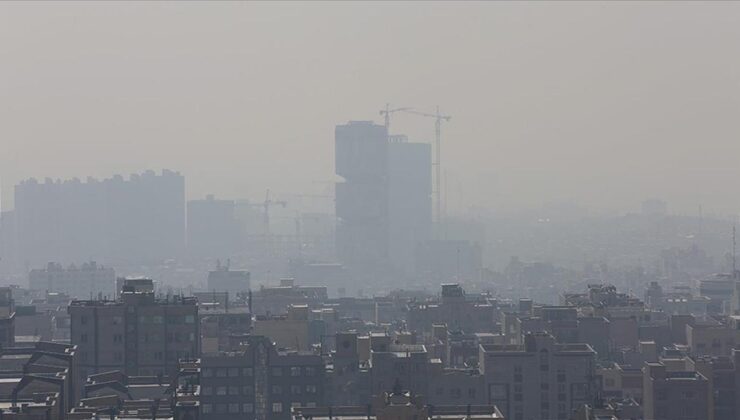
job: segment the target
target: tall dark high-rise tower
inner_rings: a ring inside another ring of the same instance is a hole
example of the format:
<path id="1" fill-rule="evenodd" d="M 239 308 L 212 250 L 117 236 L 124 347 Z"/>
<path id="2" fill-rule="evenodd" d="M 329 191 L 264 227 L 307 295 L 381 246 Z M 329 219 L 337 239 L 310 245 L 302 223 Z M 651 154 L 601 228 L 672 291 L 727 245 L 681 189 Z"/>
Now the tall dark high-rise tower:
<path id="1" fill-rule="evenodd" d="M 336 148 L 336 173 L 345 180 L 336 185 L 337 251 L 339 259 L 352 271 L 374 273 L 390 268 L 397 272 L 413 275 L 416 246 L 429 238 L 431 226 L 431 149 L 428 143 L 409 143 L 406 136 L 389 136 L 384 126 L 365 121 L 354 121 L 336 128 L 335 136 Z"/>
<path id="2" fill-rule="evenodd" d="M 336 173 L 345 180 L 336 184 L 336 210 L 337 222 L 336 237 L 337 253 L 339 260 L 353 270 L 377 269 L 379 265 L 386 266 L 388 259 L 388 143 L 386 128 L 369 121 L 352 121 L 347 124 L 337 126 L 335 132 L 335 157 Z"/>

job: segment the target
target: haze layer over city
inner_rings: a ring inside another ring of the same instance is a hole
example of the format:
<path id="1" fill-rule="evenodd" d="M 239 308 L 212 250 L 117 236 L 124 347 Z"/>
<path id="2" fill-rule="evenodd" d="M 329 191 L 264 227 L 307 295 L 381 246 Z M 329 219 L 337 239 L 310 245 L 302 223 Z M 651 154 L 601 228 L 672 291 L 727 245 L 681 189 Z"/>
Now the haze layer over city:
<path id="1" fill-rule="evenodd" d="M 733 189 L 740 176 L 740 5 L 736 2 L 101 2 L 39 2 L 0 2 L 0 368 L 8 384 L 0 386 L 0 411 L 16 419 L 168 418 L 172 420 L 390 418 L 603 419 L 739 419 L 740 408 L 740 281 L 736 235 L 740 199 Z"/>

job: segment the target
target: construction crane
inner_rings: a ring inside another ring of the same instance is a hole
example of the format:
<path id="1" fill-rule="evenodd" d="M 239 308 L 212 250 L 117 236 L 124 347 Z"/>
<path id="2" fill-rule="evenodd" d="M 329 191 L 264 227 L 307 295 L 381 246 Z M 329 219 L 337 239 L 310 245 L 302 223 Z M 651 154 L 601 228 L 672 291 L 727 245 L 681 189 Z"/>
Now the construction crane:
<path id="1" fill-rule="evenodd" d="M 284 209 L 287 205 L 287 202 L 280 200 L 272 200 L 270 197 L 270 191 L 271 190 L 267 189 L 265 199 L 261 205 L 263 208 L 263 217 L 264 217 L 263 221 L 265 228 L 265 233 L 269 235 L 270 225 L 270 218 L 269 213 L 271 205 L 281 205 Z"/>
<path id="2" fill-rule="evenodd" d="M 397 112 L 406 111 L 410 111 L 413 109 L 408 107 L 403 107 L 392 109 L 390 109 L 390 104 L 386 102 L 386 106 L 384 110 L 380 110 L 380 115 L 384 116 L 385 127 L 387 132 L 387 136 L 390 137 L 390 116 Z"/>
<path id="3" fill-rule="evenodd" d="M 435 118 L 435 161 L 433 165 L 435 168 L 435 200 L 436 220 L 439 224 L 442 220 L 441 207 L 441 126 L 443 121 L 446 122 L 450 121 L 451 116 L 441 114 L 438 105 L 434 114 L 422 112 L 410 108 L 400 109 L 401 111 L 425 117 Z"/>

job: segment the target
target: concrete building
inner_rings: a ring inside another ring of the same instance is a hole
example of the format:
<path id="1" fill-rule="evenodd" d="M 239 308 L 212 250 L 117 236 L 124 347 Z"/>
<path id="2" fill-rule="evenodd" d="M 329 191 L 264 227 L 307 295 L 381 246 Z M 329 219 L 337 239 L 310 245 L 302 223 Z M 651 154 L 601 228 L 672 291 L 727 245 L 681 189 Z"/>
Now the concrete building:
<path id="1" fill-rule="evenodd" d="M 709 381 L 700 373 L 694 371 L 680 370 L 669 370 L 664 363 L 647 363 L 643 370 L 643 411 L 645 420 L 673 420 L 678 419 L 701 420 L 714 420 L 712 398 Z"/>
<path id="2" fill-rule="evenodd" d="M 352 406 L 333 407 L 297 408 L 292 411 L 292 419 L 297 420 L 309 419 L 320 420 L 366 419 L 369 420 L 429 420 L 433 419 L 448 420 L 466 420 L 489 419 L 497 420 L 505 418 L 495 406 L 489 405 L 437 405 L 427 404 L 423 397 L 397 388 L 392 392 L 387 392 L 374 397 L 368 404 Z"/>
<path id="3" fill-rule="evenodd" d="M 0 348 L 7 347 L 12 347 L 15 343 L 15 306 L 11 288 L 7 287 L 0 287 Z"/>
<path id="4" fill-rule="evenodd" d="M 431 359 L 424 345 L 409 345 L 393 344 L 390 335 L 378 333 L 370 335 L 371 349 L 370 363 L 371 377 L 371 395 L 378 395 L 391 391 L 398 382 L 403 388 L 417 389 L 420 394 L 429 395 L 429 387 L 436 372 L 442 371 L 442 362 L 438 359 Z"/>
<path id="5" fill-rule="evenodd" d="M 327 287 L 308 287 L 296 284 L 294 279 L 287 278 L 280 280 L 279 286 L 261 286 L 259 290 L 255 291 L 250 299 L 250 306 L 251 312 L 255 315 L 262 315 L 281 314 L 287 311 L 289 305 L 306 305 L 312 308 L 318 307 L 328 300 Z"/>
<path id="6" fill-rule="evenodd" d="M 411 143 L 405 135 L 395 135 L 389 137 L 388 152 L 388 202 L 389 254 L 390 262 L 395 269 L 407 275 L 413 275 L 417 272 L 416 261 L 416 250 L 431 237 L 432 219 L 431 196 L 431 145 L 427 143 Z"/>
<path id="7" fill-rule="evenodd" d="M 731 274 L 717 274 L 700 281 L 699 286 L 699 295 L 705 297 L 709 298 L 708 308 L 707 309 L 710 314 L 725 314 L 730 312 L 735 290 L 735 282 Z"/>
<path id="8" fill-rule="evenodd" d="M 243 339 L 232 351 L 215 354 L 205 355 L 195 362 L 201 371 L 199 375 L 201 420 L 219 420 L 253 418 L 259 420 L 273 420 L 290 419 L 291 408 L 321 406 L 324 400 L 324 364 L 320 355 L 307 352 L 288 352 L 280 351 L 265 337 L 253 335 Z"/>
<path id="9" fill-rule="evenodd" d="M 737 419 L 740 414 L 740 350 L 734 350 L 732 356 L 728 357 L 696 357 L 688 360 L 688 369 L 699 373 L 708 379 L 709 383 L 710 393 L 712 396 L 712 413 L 715 420 L 732 420 Z"/>
<path id="10" fill-rule="evenodd" d="M 727 318 L 723 324 L 714 320 L 703 322 L 694 322 L 693 325 L 686 325 L 686 339 L 692 355 L 699 356 L 730 356 L 733 350 L 740 342 L 740 316 L 734 316 Z"/>
<path id="11" fill-rule="evenodd" d="M 199 308 L 201 351 L 203 353 L 213 353 L 226 350 L 229 345 L 231 336 L 248 334 L 252 328 L 252 318 L 246 306 L 221 306 L 217 304 L 207 303 L 203 303 L 199 300 L 198 304 Z"/>
<path id="12" fill-rule="evenodd" d="M 76 405 L 80 397 L 81 384 L 76 380 L 77 372 L 76 350 L 74 346 L 39 341 L 32 346 L 3 348 L 0 352 L 0 369 L 2 376 L 0 383 L 0 408 L 3 412 L 2 418 L 31 420 L 52 419 L 61 419 L 68 410 Z"/>
<path id="13" fill-rule="evenodd" d="M 42 184 L 34 179 L 24 181 L 15 186 L 15 226 L 19 260 L 32 266 L 38 266 L 52 260 L 67 263 L 89 259 L 110 263 L 115 262 L 148 261 L 174 257 L 182 249 L 185 241 L 185 178 L 176 172 L 165 170 L 159 175 L 152 171 L 132 175 L 128 180 L 118 175 L 101 181 L 90 178 L 85 182 L 75 179 L 64 181 L 46 179 Z"/>
<path id="14" fill-rule="evenodd" d="M 342 332 L 335 334 L 335 351 L 328 354 L 329 360 L 326 371 L 327 382 L 326 391 L 326 404 L 333 406 L 359 406 L 367 403 L 372 397 L 369 358 L 369 353 L 367 358 L 361 356 L 360 341 L 356 332 Z"/>
<path id="15" fill-rule="evenodd" d="M 131 376 L 142 376 L 162 374 L 173 374 L 177 369 L 178 359 L 200 355 L 199 338 L 198 308 L 195 299 L 177 296 L 163 300 L 156 299 L 153 292 L 137 292 L 125 285 L 118 301 L 100 300 L 73 301 L 69 307 L 72 343 L 78 347 L 80 372 L 82 379 L 91 374 L 117 370 Z"/>
<path id="16" fill-rule="evenodd" d="M 257 335 L 268 337 L 280 348 L 289 348 L 297 350 L 307 350 L 310 346 L 311 342 L 310 337 L 310 324 L 309 317 L 310 311 L 306 305 L 291 305 L 288 309 L 287 314 L 283 315 L 259 316 L 255 317 L 253 332 Z"/>
<path id="17" fill-rule="evenodd" d="M 488 403 L 496 405 L 507 418 L 518 420 L 531 419 L 547 420 L 556 419 L 569 419 L 572 411 L 585 404 L 592 404 L 596 396 L 597 388 L 595 380 L 595 351 L 587 344 L 557 344 L 551 335 L 543 333 L 525 335 L 524 345 L 498 345 L 484 344 L 480 346 L 480 369 L 485 381 Z"/>
<path id="18" fill-rule="evenodd" d="M 387 267 L 389 255 L 389 217 L 388 138 L 386 128 L 369 121 L 351 121 L 347 124 L 335 126 L 335 162 L 336 174 L 344 179 L 336 185 L 336 207 L 337 225 L 336 229 L 337 255 L 340 261 L 354 273 L 365 271 L 376 272 L 379 268 Z"/>
<path id="19" fill-rule="evenodd" d="M 462 330 L 469 333 L 480 332 L 494 332 L 498 330 L 496 324 L 498 311 L 495 304 L 481 297 L 468 299 L 465 292 L 459 284 L 453 283 L 443 284 L 440 298 L 428 301 L 416 302 L 409 303 L 407 319 L 409 329 L 420 333 L 431 333 L 433 324 L 446 324 L 449 330 Z"/>
<path id="20" fill-rule="evenodd" d="M 204 200 L 192 200 L 187 202 L 187 246 L 190 254 L 197 257 L 219 258 L 229 256 L 238 252 L 241 244 L 243 232 L 235 214 L 235 202 L 231 200 L 216 199 L 213 195 L 208 195 Z"/>
<path id="21" fill-rule="evenodd" d="M 115 271 L 111 268 L 102 266 L 93 261 L 78 267 L 74 265 L 64 268 L 61 264 L 52 262 L 48 263 L 45 269 L 32 269 L 29 273 L 29 289 L 50 292 L 62 293 L 77 299 L 88 299 L 100 297 L 113 297 L 115 293 Z"/>
<path id="22" fill-rule="evenodd" d="M 228 292 L 232 300 L 236 300 L 238 294 L 248 295 L 251 287 L 250 282 L 250 272 L 242 270 L 231 270 L 229 264 L 223 266 L 219 263 L 215 271 L 209 271 L 207 282 L 207 290 L 211 292 Z"/>

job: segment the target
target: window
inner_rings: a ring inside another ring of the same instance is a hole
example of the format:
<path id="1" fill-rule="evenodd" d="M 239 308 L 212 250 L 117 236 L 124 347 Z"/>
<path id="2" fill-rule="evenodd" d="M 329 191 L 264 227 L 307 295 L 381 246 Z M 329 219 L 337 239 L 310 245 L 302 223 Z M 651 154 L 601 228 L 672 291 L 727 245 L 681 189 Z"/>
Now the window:
<path id="1" fill-rule="evenodd" d="M 291 385 L 291 394 L 296 395 L 300 395 L 301 393 L 302 387 L 299 385 Z"/>
<path id="2" fill-rule="evenodd" d="M 229 386 L 228 389 L 228 394 L 231 395 L 239 395 L 239 392 L 240 390 L 238 386 Z"/>
<path id="3" fill-rule="evenodd" d="M 203 386 L 201 389 L 201 394 L 207 396 L 213 395 L 212 394 L 212 387 L 208 386 Z"/>
<path id="4" fill-rule="evenodd" d="M 273 403 L 272 406 L 272 412 L 275 413 L 280 413 L 284 410 L 283 409 L 282 403 Z"/>
<path id="5" fill-rule="evenodd" d="M 586 398 L 587 386 L 587 384 L 583 383 L 577 383 L 572 385 L 572 398 L 575 399 L 581 400 Z"/>
<path id="6" fill-rule="evenodd" d="M 217 368 L 216 371 L 216 376 L 219 377 L 226 377 L 228 372 L 227 368 Z"/>
<path id="7" fill-rule="evenodd" d="M 273 385 L 272 388 L 272 394 L 273 394 L 277 395 L 282 394 L 282 387 L 278 385 Z"/>
<path id="8" fill-rule="evenodd" d="M 242 404 L 242 411 L 245 413 L 252 413 L 254 410 L 254 405 L 251 403 L 246 403 Z"/>
<path id="9" fill-rule="evenodd" d="M 192 324 L 195 322 L 195 318 L 194 315 L 186 315 L 185 318 L 185 323 L 188 324 Z"/>
<path id="10" fill-rule="evenodd" d="M 291 367 L 290 370 L 290 375 L 293 377 L 297 377 L 301 375 L 301 367 Z"/>
<path id="11" fill-rule="evenodd" d="M 81 316 L 80 319 L 80 324 L 82 325 L 86 325 L 87 323 L 87 316 Z"/>
<path id="12" fill-rule="evenodd" d="M 226 395 L 227 393 L 227 387 L 225 386 L 219 386 L 217 387 L 216 388 L 216 395 Z"/>
<path id="13" fill-rule="evenodd" d="M 504 384 L 492 384 L 490 387 L 490 398 L 493 400 L 504 400 L 508 398 L 507 386 Z"/>
<path id="14" fill-rule="evenodd" d="M 203 368 L 202 371 L 202 376 L 205 377 L 212 377 L 213 375 L 213 369 L 211 368 Z"/>
<path id="15" fill-rule="evenodd" d="M 229 403 L 228 406 L 228 412 L 231 413 L 239 413 L 239 403 Z"/>
<path id="16" fill-rule="evenodd" d="M 242 389 L 242 394 L 245 395 L 251 395 L 255 392 L 254 391 L 252 386 L 243 386 Z"/>
<path id="17" fill-rule="evenodd" d="M 228 368 L 228 376 L 230 377 L 234 377 L 239 376 L 239 368 Z"/>
<path id="18" fill-rule="evenodd" d="M 80 335 L 80 342 L 82 343 L 86 343 L 88 340 L 88 335 L 85 333 L 84 333 Z"/>
<path id="19" fill-rule="evenodd" d="M 282 368 L 280 367 L 273 367 L 272 370 L 272 376 L 282 376 Z"/>
<path id="20" fill-rule="evenodd" d="M 202 413 L 206 414 L 211 413 L 212 413 L 212 404 L 203 404 L 202 407 Z"/>
<path id="21" fill-rule="evenodd" d="M 120 343 L 124 340 L 122 340 L 122 335 L 120 334 L 114 334 L 113 337 L 113 342 L 116 343 Z"/>
<path id="22" fill-rule="evenodd" d="M 242 371 L 242 375 L 245 376 L 249 376 L 249 377 L 253 376 L 253 368 L 249 367 L 247 368 L 243 368 Z"/>
<path id="23" fill-rule="evenodd" d="M 314 367 L 306 367 L 305 370 L 305 376 L 312 377 L 316 375 L 316 368 Z"/>
<path id="24" fill-rule="evenodd" d="M 689 390 L 682 392 L 682 398 L 685 399 L 694 399 L 695 397 L 695 393 L 692 391 Z"/>
<path id="25" fill-rule="evenodd" d="M 155 324 L 163 324 L 164 322 L 164 318 L 161 316 L 153 316 L 152 319 L 152 323 Z"/>
<path id="26" fill-rule="evenodd" d="M 316 402 L 307 402 L 305 405 L 306 408 L 315 408 L 316 406 Z"/>
<path id="27" fill-rule="evenodd" d="M 120 316 L 113 316 L 112 319 L 112 324 L 115 325 L 121 325 L 123 322 L 123 318 Z"/>
<path id="28" fill-rule="evenodd" d="M 315 394 L 317 391 L 316 385 L 306 385 L 306 393 L 313 394 Z"/>
<path id="29" fill-rule="evenodd" d="M 224 403 L 220 403 L 215 405 L 215 409 L 216 413 L 226 413 L 227 411 L 227 405 Z"/>
<path id="30" fill-rule="evenodd" d="M 299 402 L 292 402 L 291 404 L 291 408 L 299 408 L 301 407 L 301 403 Z"/>

